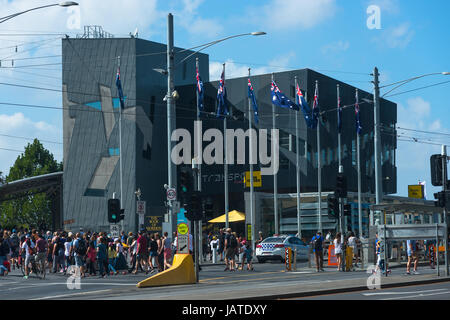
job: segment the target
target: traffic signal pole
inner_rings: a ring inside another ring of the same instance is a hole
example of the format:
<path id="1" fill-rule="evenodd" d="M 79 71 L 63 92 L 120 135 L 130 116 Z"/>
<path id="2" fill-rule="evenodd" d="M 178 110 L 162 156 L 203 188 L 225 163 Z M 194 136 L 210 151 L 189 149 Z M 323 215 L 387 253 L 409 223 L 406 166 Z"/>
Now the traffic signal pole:
<path id="1" fill-rule="evenodd" d="M 448 223 L 446 206 L 444 206 L 443 211 L 443 216 L 445 227 L 444 238 L 445 256 L 446 276 L 449 276 L 448 257 Z M 446 199 L 447 183 L 447 154 L 446 145 L 442 145 L 442 181 L 444 196 Z M 439 248 L 439 246 L 437 243 L 437 248 Z M 439 255 L 439 250 L 437 250 L 437 251 Z"/>

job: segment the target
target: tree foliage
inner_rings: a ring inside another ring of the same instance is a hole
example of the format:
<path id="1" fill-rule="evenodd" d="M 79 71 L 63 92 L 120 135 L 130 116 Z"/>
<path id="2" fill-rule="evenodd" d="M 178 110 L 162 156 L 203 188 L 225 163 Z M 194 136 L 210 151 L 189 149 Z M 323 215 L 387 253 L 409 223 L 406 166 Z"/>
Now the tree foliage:
<path id="1" fill-rule="evenodd" d="M 15 199 L 3 202 L 0 207 L 0 225 L 7 227 L 28 227 L 49 228 L 51 224 L 52 210 L 52 202 L 54 195 L 30 191 L 21 195 Z M 25 152 L 18 156 L 5 179 L 7 183 L 18 180 L 55 172 L 62 171 L 62 163 L 58 163 L 47 149 L 46 150 L 37 138 L 25 147 Z"/>

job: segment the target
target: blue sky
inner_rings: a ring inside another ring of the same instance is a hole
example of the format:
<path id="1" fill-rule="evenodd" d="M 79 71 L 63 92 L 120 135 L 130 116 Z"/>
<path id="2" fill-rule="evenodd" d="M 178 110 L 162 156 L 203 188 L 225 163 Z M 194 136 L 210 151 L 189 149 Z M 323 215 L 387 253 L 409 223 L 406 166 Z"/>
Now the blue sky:
<path id="1" fill-rule="evenodd" d="M 79 12 L 57 7 L 27 13 L 0 25 L 0 82 L 61 89 L 61 56 L 42 59 L 18 60 L 24 58 L 61 55 L 60 36 L 55 33 L 80 34 L 84 25 L 99 25 L 116 36 L 126 36 L 137 28 L 140 38 L 166 43 L 167 12 L 173 12 L 175 27 L 175 45 L 187 48 L 231 35 L 261 30 L 268 33 L 264 36 L 233 39 L 204 50 L 210 55 L 210 80 L 219 79 L 221 63 L 227 62 L 227 78 L 245 76 L 250 66 L 255 74 L 308 67 L 371 92 L 370 74 L 375 66 L 379 67 L 381 86 L 427 73 L 450 71 L 449 19 L 450 1 L 440 0 L 431 2 L 390 0 L 369 1 L 305 0 L 240 1 L 172 0 L 80 0 Z M 6 172 L 29 140 L 23 139 L 37 137 L 44 141 L 44 146 L 52 151 L 58 160 L 62 160 L 62 114 L 60 110 L 0 105 L 0 171 Z M 393 96 L 388 98 L 398 104 L 398 127 L 409 129 L 450 134 L 450 120 L 447 102 L 450 97 L 450 83 Z M 412 131 L 399 131 L 405 139 L 418 138 L 419 143 L 399 141 L 397 150 L 398 194 L 407 195 L 407 184 L 415 184 L 419 179 L 427 181 L 427 194 L 430 199 L 438 189 L 431 187 L 429 161 L 430 154 L 440 153 L 441 146 L 429 143 L 449 144 L 450 136 Z M 61 94 L 57 92 L 36 90 L 0 85 L 0 102 L 61 107 Z M 50 3 L 42 0 L 0 0 L 2 16 Z M 450 80 L 450 76 L 436 75 L 414 81 L 391 93 L 398 93 Z M 370 4 L 380 7 L 381 29 L 368 29 L 367 22 L 371 15 L 366 12 Z M 27 68 L 6 68 L 11 66 L 13 58 L 15 67 L 34 64 L 51 64 L 47 66 Z M 48 35 L 29 35 L 35 33 L 48 33 Z"/>

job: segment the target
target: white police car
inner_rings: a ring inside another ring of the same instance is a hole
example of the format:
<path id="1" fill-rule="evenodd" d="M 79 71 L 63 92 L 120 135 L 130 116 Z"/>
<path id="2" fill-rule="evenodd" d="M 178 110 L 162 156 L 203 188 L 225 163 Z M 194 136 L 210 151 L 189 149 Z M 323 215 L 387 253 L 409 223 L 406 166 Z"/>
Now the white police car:
<path id="1" fill-rule="evenodd" d="M 285 249 L 289 247 L 293 250 L 297 250 L 297 260 L 303 260 L 308 259 L 309 246 L 300 239 L 294 236 L 288 236 L 282 235 L 266 238 L 260 243 L 256 246 L 256 255 L 258 262 L 262 263 L 268 260 L 279 260 L 283 262 L 285 261 Z"/>

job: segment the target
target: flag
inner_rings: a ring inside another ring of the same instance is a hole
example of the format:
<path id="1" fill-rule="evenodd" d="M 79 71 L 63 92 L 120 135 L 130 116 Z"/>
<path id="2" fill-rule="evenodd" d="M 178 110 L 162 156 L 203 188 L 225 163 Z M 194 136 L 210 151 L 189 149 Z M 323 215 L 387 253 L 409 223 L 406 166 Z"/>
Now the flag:
<path id="1" fill-rule="evenodd" d="M 317 124 L 318 124 L 320 112 L 319 108 L 318 97 L 318 84 L 316 81 L 316 84 L 314 98 L 312 112 L 312 128 L 316 128 Z"/>
<path id="2" fill-rule="evenodd" d="M 253 107 L 254 115 L 254 120 L 256 124 L 257 124 L 259 120 L 258 113 L 258 106 L 256 102 L 256 98 L 255 98 L 253 86 L 252 86 L 250 78 L 248 80 L 248 97 L 251 99 Z"/>
<path id="3" fill-rule="evenodd" d="M 306 122 L 307 127 L 312 128 L 313 122 L 312 124 L 311 110 L 304 97 L 297 83 L 296 93 L 296 97 L 297 101 L 296 101 L 302 111 L 303 114 Z"/>
<path id="4" fill-rule="evenodd" d="M 299 106 L 294 103 L 290 100 L 280 91 L 278 87 L 274 81 L 272 81 L 271 85 L 272 103 L 280 107 L 287 108 L 294 110 L 299 111 Z"/>
<path id="5" fill-rule="evenodd" d="M 199 117 L 204 108 L 204 94 L 203 83 L 201 78 L 199 74 L 198 68 L 196 68 L 196 72 L 197 88 L 196 86 L 197 94 L 197 106 Z"/>
<path id="6" fill-rule="evenodd" d="M 229 112 L 227 107 L 226 100 L 227 94 L 225 86 L 225 76 L 224 71 L 223 69 L 221 76 L 221 78 L 219 82 L 219 86 L 217 96 L 217 112 L 216 117 L 220 117 L 224 115 L 229 115 Z"/>
<path id="7" fill-rule="evenodd" d="M 358 90 L 356 90 L 356 98 L 355 109 L 356 127 L 356 131 L 359 136 L 360 134 L 362 129 L 360 119 L 360 110 L 359 105 Z"/>
<path id="8" fill-rule="evenodd" d="M 341 99 L 339 95 L 338 100 L 338 133 L 341 133 L 342 129 L 342 112 Z"/>
<path id="9" fill-rule="evenodd" d="M 118 91 L 120 103 L 121 108 L 124 109 L 124 98 L 121 81 L 120 78 L 120 71 L 118 68 L 116 79 L 116 84 Z"/>

